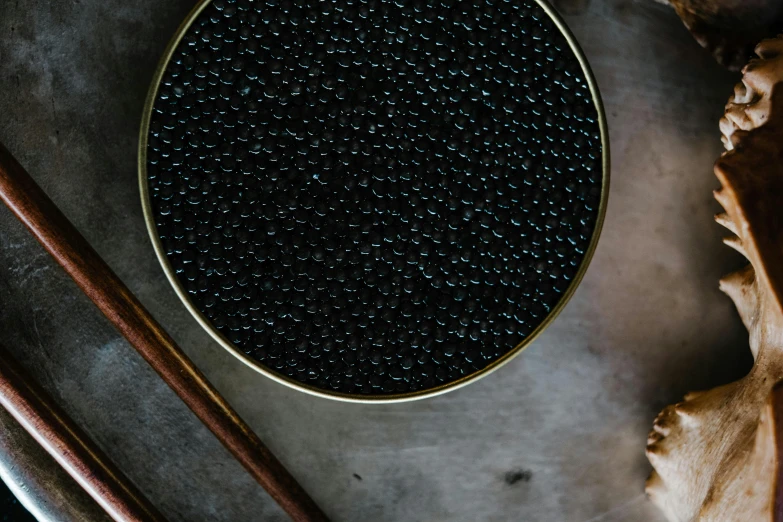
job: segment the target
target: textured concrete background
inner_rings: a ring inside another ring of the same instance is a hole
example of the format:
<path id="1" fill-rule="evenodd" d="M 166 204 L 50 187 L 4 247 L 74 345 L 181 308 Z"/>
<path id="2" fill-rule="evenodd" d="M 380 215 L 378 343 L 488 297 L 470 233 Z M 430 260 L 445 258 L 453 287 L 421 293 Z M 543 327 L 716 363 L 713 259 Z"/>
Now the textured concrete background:
<path id="1" fill-rule="evenodd" d="M 136 181 L 137 131 L 148 83 L 167 41 L 194 0 L 102 0 L 0 0 L 0 137 L 117 272 L 334 519 L 350 521 L 662 521 L 642 493 L 649 467 L 643 453 L 647 432 L 658 409 L 690 390 L 715 385 L 742 374 L 748 364 L 746 335 L 728 300 L 717 291 L 717 278 L 740 263 L 720 242 L 720 229 L 712 223 L 712 164 L 720 150 L 717 122 L 736 76 L 722 71 L 694 42 L 671 10 L 649 0 L 563 0 L 558 4 L 591 61 L 606 104 L 612 144 L 612 190 L 602 239 L 588 275 L 561 317 L 526 353 L 485 380 L 438 398 L 400 405 L 360 406 L 313 398 L 278 385 L 247 368 L 209 339 L 176 298 L 155 259 L 143 222 Z M 131 349 L 5 209 L 0 209 L 0 342 L 7 346 L 172 521 L 226 521 L 283 520 L 281 512 Z"/>

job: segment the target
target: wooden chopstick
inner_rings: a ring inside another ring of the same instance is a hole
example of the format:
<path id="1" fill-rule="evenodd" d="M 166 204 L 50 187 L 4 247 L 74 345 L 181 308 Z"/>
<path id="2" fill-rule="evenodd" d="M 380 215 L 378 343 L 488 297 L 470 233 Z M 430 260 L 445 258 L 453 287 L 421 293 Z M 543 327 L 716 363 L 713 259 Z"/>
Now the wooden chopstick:
<path id="1" fill-rule="evenodd" d="M 20 366 L 6 350 L 0 348 L 0 403 L 22 426 L 116 522 L 162 522 L 166 520 L 107 457 L 56 404 L 48 394 L 24 372 Z"/>
<path id="2" fill-rule="evenodd" d="M 130 343 L 282 508 L 296 521 L 327 521 L 326 516 L 290 474 L 198 369 L 68 220 L 4 146 L 0 143 L 0 198 L 73 279 L 82 290 Z"/>

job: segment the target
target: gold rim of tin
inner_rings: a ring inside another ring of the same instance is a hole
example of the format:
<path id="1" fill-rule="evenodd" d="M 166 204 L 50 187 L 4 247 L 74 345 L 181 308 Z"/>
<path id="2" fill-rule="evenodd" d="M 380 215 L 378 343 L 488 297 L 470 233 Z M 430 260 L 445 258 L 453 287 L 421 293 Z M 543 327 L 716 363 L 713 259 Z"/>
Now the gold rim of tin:
<path id="1" fill-rule="evenodd" d="M 382 404 L 410 401 L 432 397 L 463 387 L 492 373 L 524 351 L 555 319 L 570 300 L 581 281 L 590 263 L 597 246 L 606 213 L 610 179 L 610 158 L 608 132 L 603 104 L 591 69 L 582 51 L 570 30 L 552 6 L 545 0 L 535 0 L 556 25 L 579 61 L 589 87 L 598 117 L 602 146 L 602 188 L 598 213 L 591 240 L 576 275 L 556 305 L 538 326 L 523 341 L 508 352 L 482 369 L 455 381 L 425 390 L 399 394 L 377 395 L 358 395 L 329 391 L 305 384 L 275 372 L 245 354 L 211 325 L 209 321 L 192 303 L 173 271 L 161 244 L 152 212 L 147 175 L 147 150 L 149 127 L 153 108 L 161 80 L 170 60 L 188 29 L 212 0 L 200 0 L 182 23 L 169 43 L 159 63 L 147 95 L 141 124 L 138 151 L 138 170 L 141 199 L 145 221 L 155 253 L 170 283 L 185 306 L 203 328 L 224 348 L 251 368 L 279 383 L 311 395 L 345 402 Z"/>

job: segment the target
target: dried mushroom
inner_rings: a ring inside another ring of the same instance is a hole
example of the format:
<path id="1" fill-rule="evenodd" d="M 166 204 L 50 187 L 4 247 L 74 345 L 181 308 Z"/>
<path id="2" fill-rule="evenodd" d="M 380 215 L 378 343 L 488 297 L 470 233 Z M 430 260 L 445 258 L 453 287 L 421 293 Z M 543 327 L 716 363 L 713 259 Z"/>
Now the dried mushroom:
<path id="1" fill-rule="evenodd" d="M 718 62 L 732 69 L 738 69 L 746 63 L 757 43 L 763 39 L 778 34 L 783 28 L 783 3 L 779 0 L 669 0 L 672 6 L 699 43 L 714 55 Z"/>
<path id="2" fill-rule="evenodd" d="M 733 234 L 724 241 L 751 261 L 748 266 L 723 278 L 719 287 L 733 300 L 750 336 L 750 346 L 755 362 L 749 374 L 738 381 L 706 391 L 688 394 L 684 401 L 666 408 L 657 417 L 648 439 L 647 456 L 655 469 L 647 484 L 648 495 L 672 521 L 762 521 L 783 520 L 774 516 L 780 509 L 775 502 L 779 461 L 776 440 L 783 432 L 775 426 L 783 417 L 783 388 L 774 388 L 783 377 L 783 116 L 783 41 L 783 37 L 763 42 L 755 49 L 760 59 L 751 61 L 745 68 L 742 81 L 730 99 L 720 125 L 727 150 L 717 162 L 714 170 L 722 186 L 714 195 L 726 211 L 715 218 Z"/>

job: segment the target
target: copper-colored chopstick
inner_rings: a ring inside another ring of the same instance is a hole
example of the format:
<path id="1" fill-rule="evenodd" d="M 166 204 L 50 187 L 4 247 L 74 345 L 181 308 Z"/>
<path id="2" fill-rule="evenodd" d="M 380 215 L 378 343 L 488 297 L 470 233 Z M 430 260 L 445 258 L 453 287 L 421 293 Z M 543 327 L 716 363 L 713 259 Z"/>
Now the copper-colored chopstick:
<path id="1" fill-rule="evenodd" d="M 8 151 L 0 143 L 0 198 L 73 279 L 82 290 L 211 431 L 284 510 L 296 521 L 326 521 L 326 516 L 277 459 L 149 313 Z"/>
<path id="2" fill-rule="evenodd" d="M 77 482 L 116 522 L 165 522 L 165 518 L 155 508 L 55 403 L 51 397 L 30 378 L 8 352 L 0 347 L 0 403 L 22 426 Z"/>

